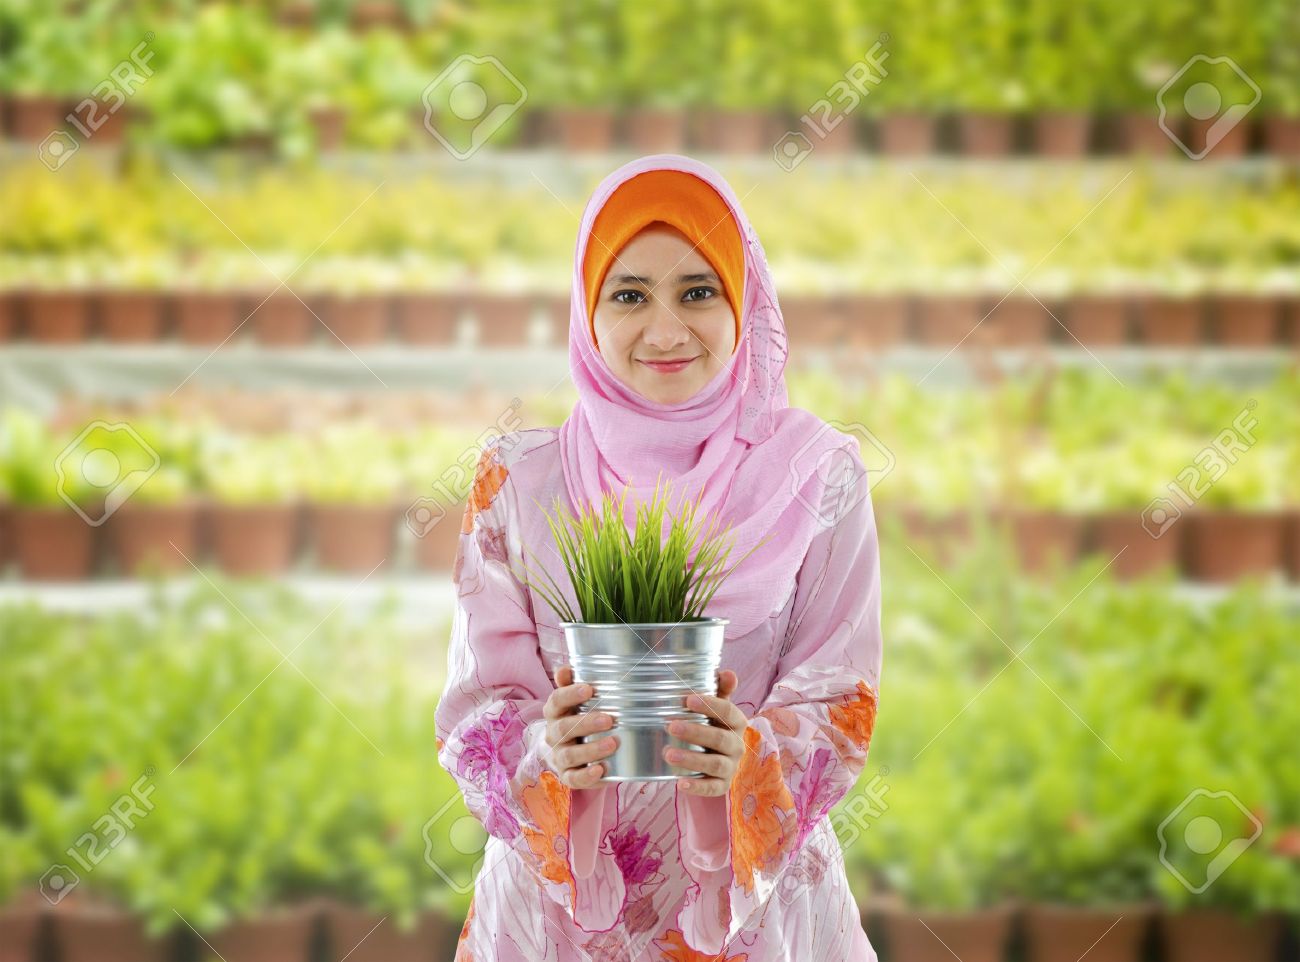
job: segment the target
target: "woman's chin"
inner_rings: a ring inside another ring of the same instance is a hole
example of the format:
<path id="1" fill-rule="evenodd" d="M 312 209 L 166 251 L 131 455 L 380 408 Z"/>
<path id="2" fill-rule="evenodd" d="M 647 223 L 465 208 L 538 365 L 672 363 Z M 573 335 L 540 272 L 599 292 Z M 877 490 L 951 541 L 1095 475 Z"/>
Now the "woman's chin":
<path id="1" fill-rule="evenodd" d="M 636 387 L 637 391 L 650 402 L 662 404 L 676 404 L 689 400 L 704 386 L 692 380 L 690 383 L 672 384 L 661 383 L 652 381 L 648 382 L 643 379 Z M 663 379 L 663 375 L 655 375 L 656 378 Z"/>

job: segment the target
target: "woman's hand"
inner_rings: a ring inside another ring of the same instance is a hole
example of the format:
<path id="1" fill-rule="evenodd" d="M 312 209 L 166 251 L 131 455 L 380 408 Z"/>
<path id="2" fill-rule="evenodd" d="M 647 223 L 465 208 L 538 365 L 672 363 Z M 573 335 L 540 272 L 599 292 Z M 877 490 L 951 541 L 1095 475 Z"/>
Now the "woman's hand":
<path id="1" fill-rule="evenodd" d="M 594 695 L 593 689 L 588 684 L 573 684 L 572 666 L 562 665 L 557 668 L 555 676 L 556 687 L 545 703 L 542 714 L 547 720 L 545 741 L 551 748 L 549 760 L 565 786 L 576 789 L 593 788 L 606 772 L 606 765 L 597 763 L 612 754 L 617 747 L 617 736 L 611 736 L 592 743 L 578 743 L 577 737 L 609 730 L 615 724 L 611 715 L 595 711 L 580 715 L 576 708 Z"/>
<path id="2" fill-rule="evenodd" d="M 746 715 L 729 700 L 738 683 L 737 673 L 728 669 L 718 673 L 718 696 L 692 694 L 686 698 L 686 708 L 711 716 L 709 724 L 684 721 L 671 721 L 667 727 L 669 733 L 680 740 L 703 746 L 709 752 L 703 753 L 668 746 L 664 751 L 664 758 L 674 766 L 706 774 L 704 778 L 681 778 L 677 783 L 679 790 L 703 797 L 724 795 L 728 791 L 745 750 L 743 735 L 748 726 Z"/>

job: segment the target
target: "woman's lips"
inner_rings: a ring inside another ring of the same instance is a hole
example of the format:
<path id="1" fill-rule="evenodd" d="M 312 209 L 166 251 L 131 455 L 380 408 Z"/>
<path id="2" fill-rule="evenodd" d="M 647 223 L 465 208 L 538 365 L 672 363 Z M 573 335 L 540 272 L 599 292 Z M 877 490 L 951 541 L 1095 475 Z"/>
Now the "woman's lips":
<path id="1" fill-rule="evenodd" d="M 672 361 L 654 361 L 640 360 L 640 362 L 655 371 L 666 374 L 675 373 L 682 370 L 698 358 L 689 358 L 685 359 Z"/>

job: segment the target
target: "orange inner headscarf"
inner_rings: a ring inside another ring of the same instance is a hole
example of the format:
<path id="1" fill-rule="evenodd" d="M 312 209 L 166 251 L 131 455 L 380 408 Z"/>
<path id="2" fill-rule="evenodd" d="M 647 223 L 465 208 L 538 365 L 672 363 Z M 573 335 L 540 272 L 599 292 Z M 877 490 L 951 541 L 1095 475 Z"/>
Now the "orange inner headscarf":
<path id="1" fill-rule="evenodd" d="M 594 315 L 598 295 L 616 255 L 640 231 L 655 222 L 666 223 L 682 232 L 710 263 L 717 273 L 736 320 L 736 345 L 740 343 L 745 267 L 743 240 L 726 201 L 708 184 L 692 174 L 677 170 L 653 170 L 639 174 L 620 185 L 609 197 L 594 220 L 584 256 L 583 274 L 592 342 L 596 343 Z"/>

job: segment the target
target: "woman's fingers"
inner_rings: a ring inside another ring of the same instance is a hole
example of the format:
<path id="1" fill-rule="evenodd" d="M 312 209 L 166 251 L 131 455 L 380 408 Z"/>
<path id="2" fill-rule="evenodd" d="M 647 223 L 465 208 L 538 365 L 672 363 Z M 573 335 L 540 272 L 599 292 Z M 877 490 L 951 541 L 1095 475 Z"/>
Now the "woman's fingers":
<path id="1" fill-rule="evenodd" d="M 727 729 L 695 722 L 673 721 L 668 726 L 669 733 L 680 740 L 699 745 L 707 749 L 725 754 L 738 754 L 738 739 L 734 732 Z"/>
<path id="2" fill-rule="evenodd" d="M 702 778 L 684 778 L 677 780 L 679 789 L 693 795 L 704 797 L 714 797 L 726 794 L 729 786 L 722 778 L 704 777 Z"/>
<path id="3" fill-rule="evenodd" d="M 664 757 L 669 763 L 690 772 L 696 772 L 724 779 L 729 777 L 735 765 L 734 759 L 725 754 L 696 752 L 684 749 L 669 748 L 664 749 Z"/>
<path id="4" fill-rule="evenodd" d="M 548 698 L 543 711 L 544 717 L 551 719 L 562 717 L 571 713 L 580 705 L 591 698 L 594 693 L 590 685 L 584 684 L 572 684 L 555 689 Z"/>
<path id="5" fill-rule="evenodd" d="M 604 776 L 606 767 L 602 764 L 597 764 L 582 768 L 564 770 L 560 776 L 561 782 L 570 788 L 579 789 L 591 788 Z"/>
<path id="6" fill-rule="evenodd" d="M 746 717 L 738 707 L 724 697 L 696 694 L 687 695 L 685 704 L 688 709 L 708 715 L 717 725 L 734 730 L 743 730 L 748 724 Z"/>
<path id="7" fill-rule="evenodd" d="M 549 745 L 557 747 L 578 737 L 609 730 L 613 727 L 614 721 L 612 717 L 602 712 L 589 712 L 584 714 L 568 715 L 549 721 L 546 727 L 546 740 Z"/>
<path id="8" fill-rule="evenodd" d="M 568 743 L 552 751 L 552 763 L 555 768 L 562 770 L 577 768 L 607 757 L 617 749 L 617 736 L 608 736 L 594 742 L 586 743 Z"/>

